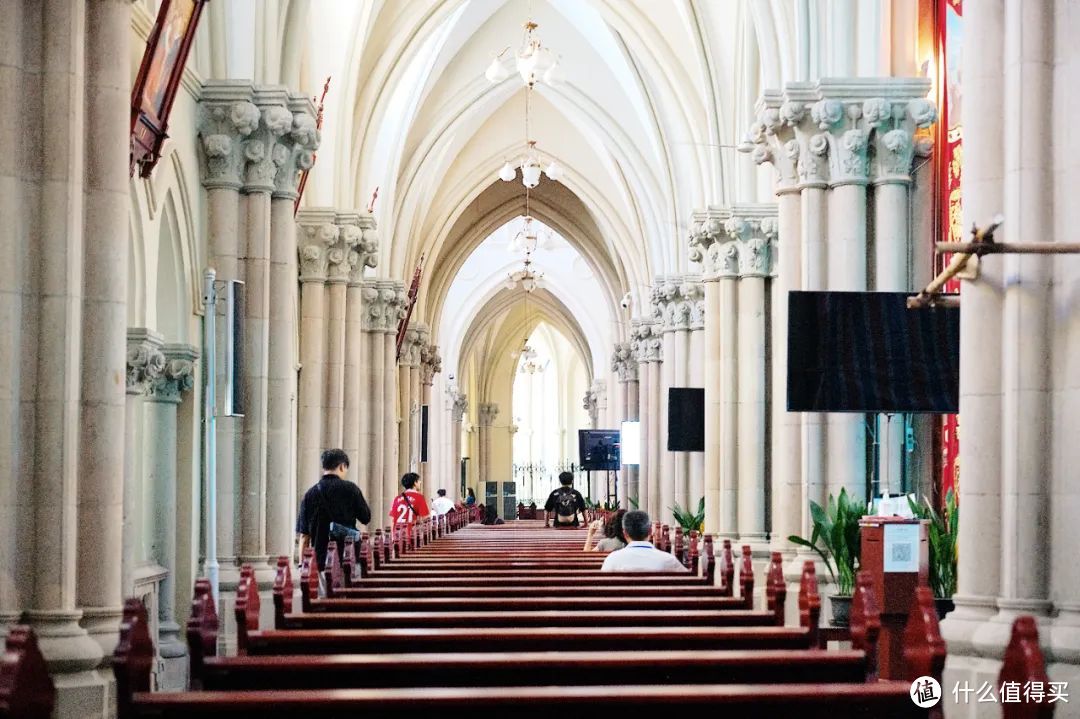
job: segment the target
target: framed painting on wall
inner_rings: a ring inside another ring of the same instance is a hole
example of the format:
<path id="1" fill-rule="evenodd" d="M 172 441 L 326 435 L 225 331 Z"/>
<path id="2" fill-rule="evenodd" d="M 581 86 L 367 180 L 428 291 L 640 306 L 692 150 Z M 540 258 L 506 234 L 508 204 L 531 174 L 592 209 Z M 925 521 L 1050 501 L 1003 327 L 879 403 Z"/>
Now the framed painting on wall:
<path id="1" fill-rule="evenodd" d="M 155 24 L 151 30 L 132 92 L 131 109 L 131 133 L 130 174 L 134 175 L 137 169 L 141 177 L 149 177 L 160 156 L 161 147 L 167 135 L 168 117 L 175 99 L 202 11 L 207 0 L 162 0 Z"/>

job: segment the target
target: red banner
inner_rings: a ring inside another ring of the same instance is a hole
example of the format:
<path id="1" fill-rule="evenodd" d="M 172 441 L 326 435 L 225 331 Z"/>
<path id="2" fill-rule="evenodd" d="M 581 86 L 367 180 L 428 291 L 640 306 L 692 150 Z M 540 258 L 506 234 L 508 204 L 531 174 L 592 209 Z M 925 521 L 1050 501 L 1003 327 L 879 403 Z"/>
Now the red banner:
<path id="1" fill-rule="evenodd" d="M 940 149 L 938 195 L 940 236 L 943 241 L 958 242 L 963 241 L 961 179 L 962 155 L 962 119 L 959 88 L 959 51 L 962 40 L 962 0 L 940 0 L 937 9 L 936 23 L 937 35 L 937 72 L 938 102 L 941 109 L 936 145 Z M 945 415 L 942 420 L 940 444 L 941 454 L 941 479 L 939 500 L 943 501 L 948 491 L 953 490 L 958 496 L 959 474 L 959 415 Z M 952 279 L 945 287 L 946 292 L 960 292 L 960 280 Z M 939 272 L 950 260 L 949 255 L 934 256 L 939 258 L 934 269 Z"/>

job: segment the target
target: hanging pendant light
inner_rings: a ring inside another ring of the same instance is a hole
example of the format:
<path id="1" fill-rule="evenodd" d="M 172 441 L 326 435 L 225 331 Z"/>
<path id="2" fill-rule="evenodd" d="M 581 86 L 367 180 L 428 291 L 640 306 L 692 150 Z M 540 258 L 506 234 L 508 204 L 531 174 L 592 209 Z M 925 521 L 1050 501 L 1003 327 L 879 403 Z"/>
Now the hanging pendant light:
<path id="1" fill-rule="evenodd" d="M 545 171 L 546 176 L 553 181 L 559 181 L 563 171 L 560 165 L 553 159 L 548 165 Z"/>
<path id="2" fill-rule="evenodd" d="M 491 63 L 485 71 L 485 76 L 491 84 L 496 84 L 500 83 L 509 77 L 510 73 L 501 61 L 501 54 L 492 59 Z"/>
<path id="3" fill-rule="evenodd" d="M 562 66 L 561 57 L 555 59 L 547 69 L 542 76 L 544 84 L 553 87 L 557 87 L 564 83 L 566 78 Z"/>
<path id="4" fill-rule="evenodd" d="M 498 175 L 501 180 L 505 182 L 510 182 L 514 180 L 516 176 L 516 170 L 512 164 L 508 161 L 506 161 L 500 170 Z"/>

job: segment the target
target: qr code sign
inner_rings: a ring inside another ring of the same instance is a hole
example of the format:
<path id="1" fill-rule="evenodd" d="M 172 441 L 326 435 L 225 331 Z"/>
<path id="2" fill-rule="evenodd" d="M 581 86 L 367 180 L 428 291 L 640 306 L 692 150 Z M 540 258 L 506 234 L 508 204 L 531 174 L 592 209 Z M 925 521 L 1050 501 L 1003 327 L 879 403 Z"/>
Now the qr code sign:
<path id="1" fill-rule="evenodd" d="M 909 543 L 897 543 L 892 545 L 892 555 L 891 560 L 894 562 L 910 562 L 912 558 L 912 545 Z"/>

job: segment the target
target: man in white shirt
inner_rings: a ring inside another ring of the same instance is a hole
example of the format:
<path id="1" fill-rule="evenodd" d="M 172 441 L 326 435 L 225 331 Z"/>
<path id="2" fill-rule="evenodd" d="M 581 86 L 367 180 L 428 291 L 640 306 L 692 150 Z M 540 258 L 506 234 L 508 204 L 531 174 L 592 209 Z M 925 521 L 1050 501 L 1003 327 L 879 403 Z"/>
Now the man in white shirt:
<path id="1" fill-rule="evenodd" d="M 656 549 L 648 539 L 651 531 L 650 516 L 644 511 L 635 510 L 626 513 L 623 519 L 623 531 L 629 542 L 625 548 L 609 553 L 600 570 L 604 572 L 657 572 L 684 573 L 689 571 L 671 554 Z"/>
<path id="2" fill-rule="evenodd" d="M 437 496 L 432 502 L 432 508 L 437 516 L 441 516 L 446 514 L 455 507 L 453 501 L 446 497 L 446 489 L 439 489 L 437 492 Z"/>

